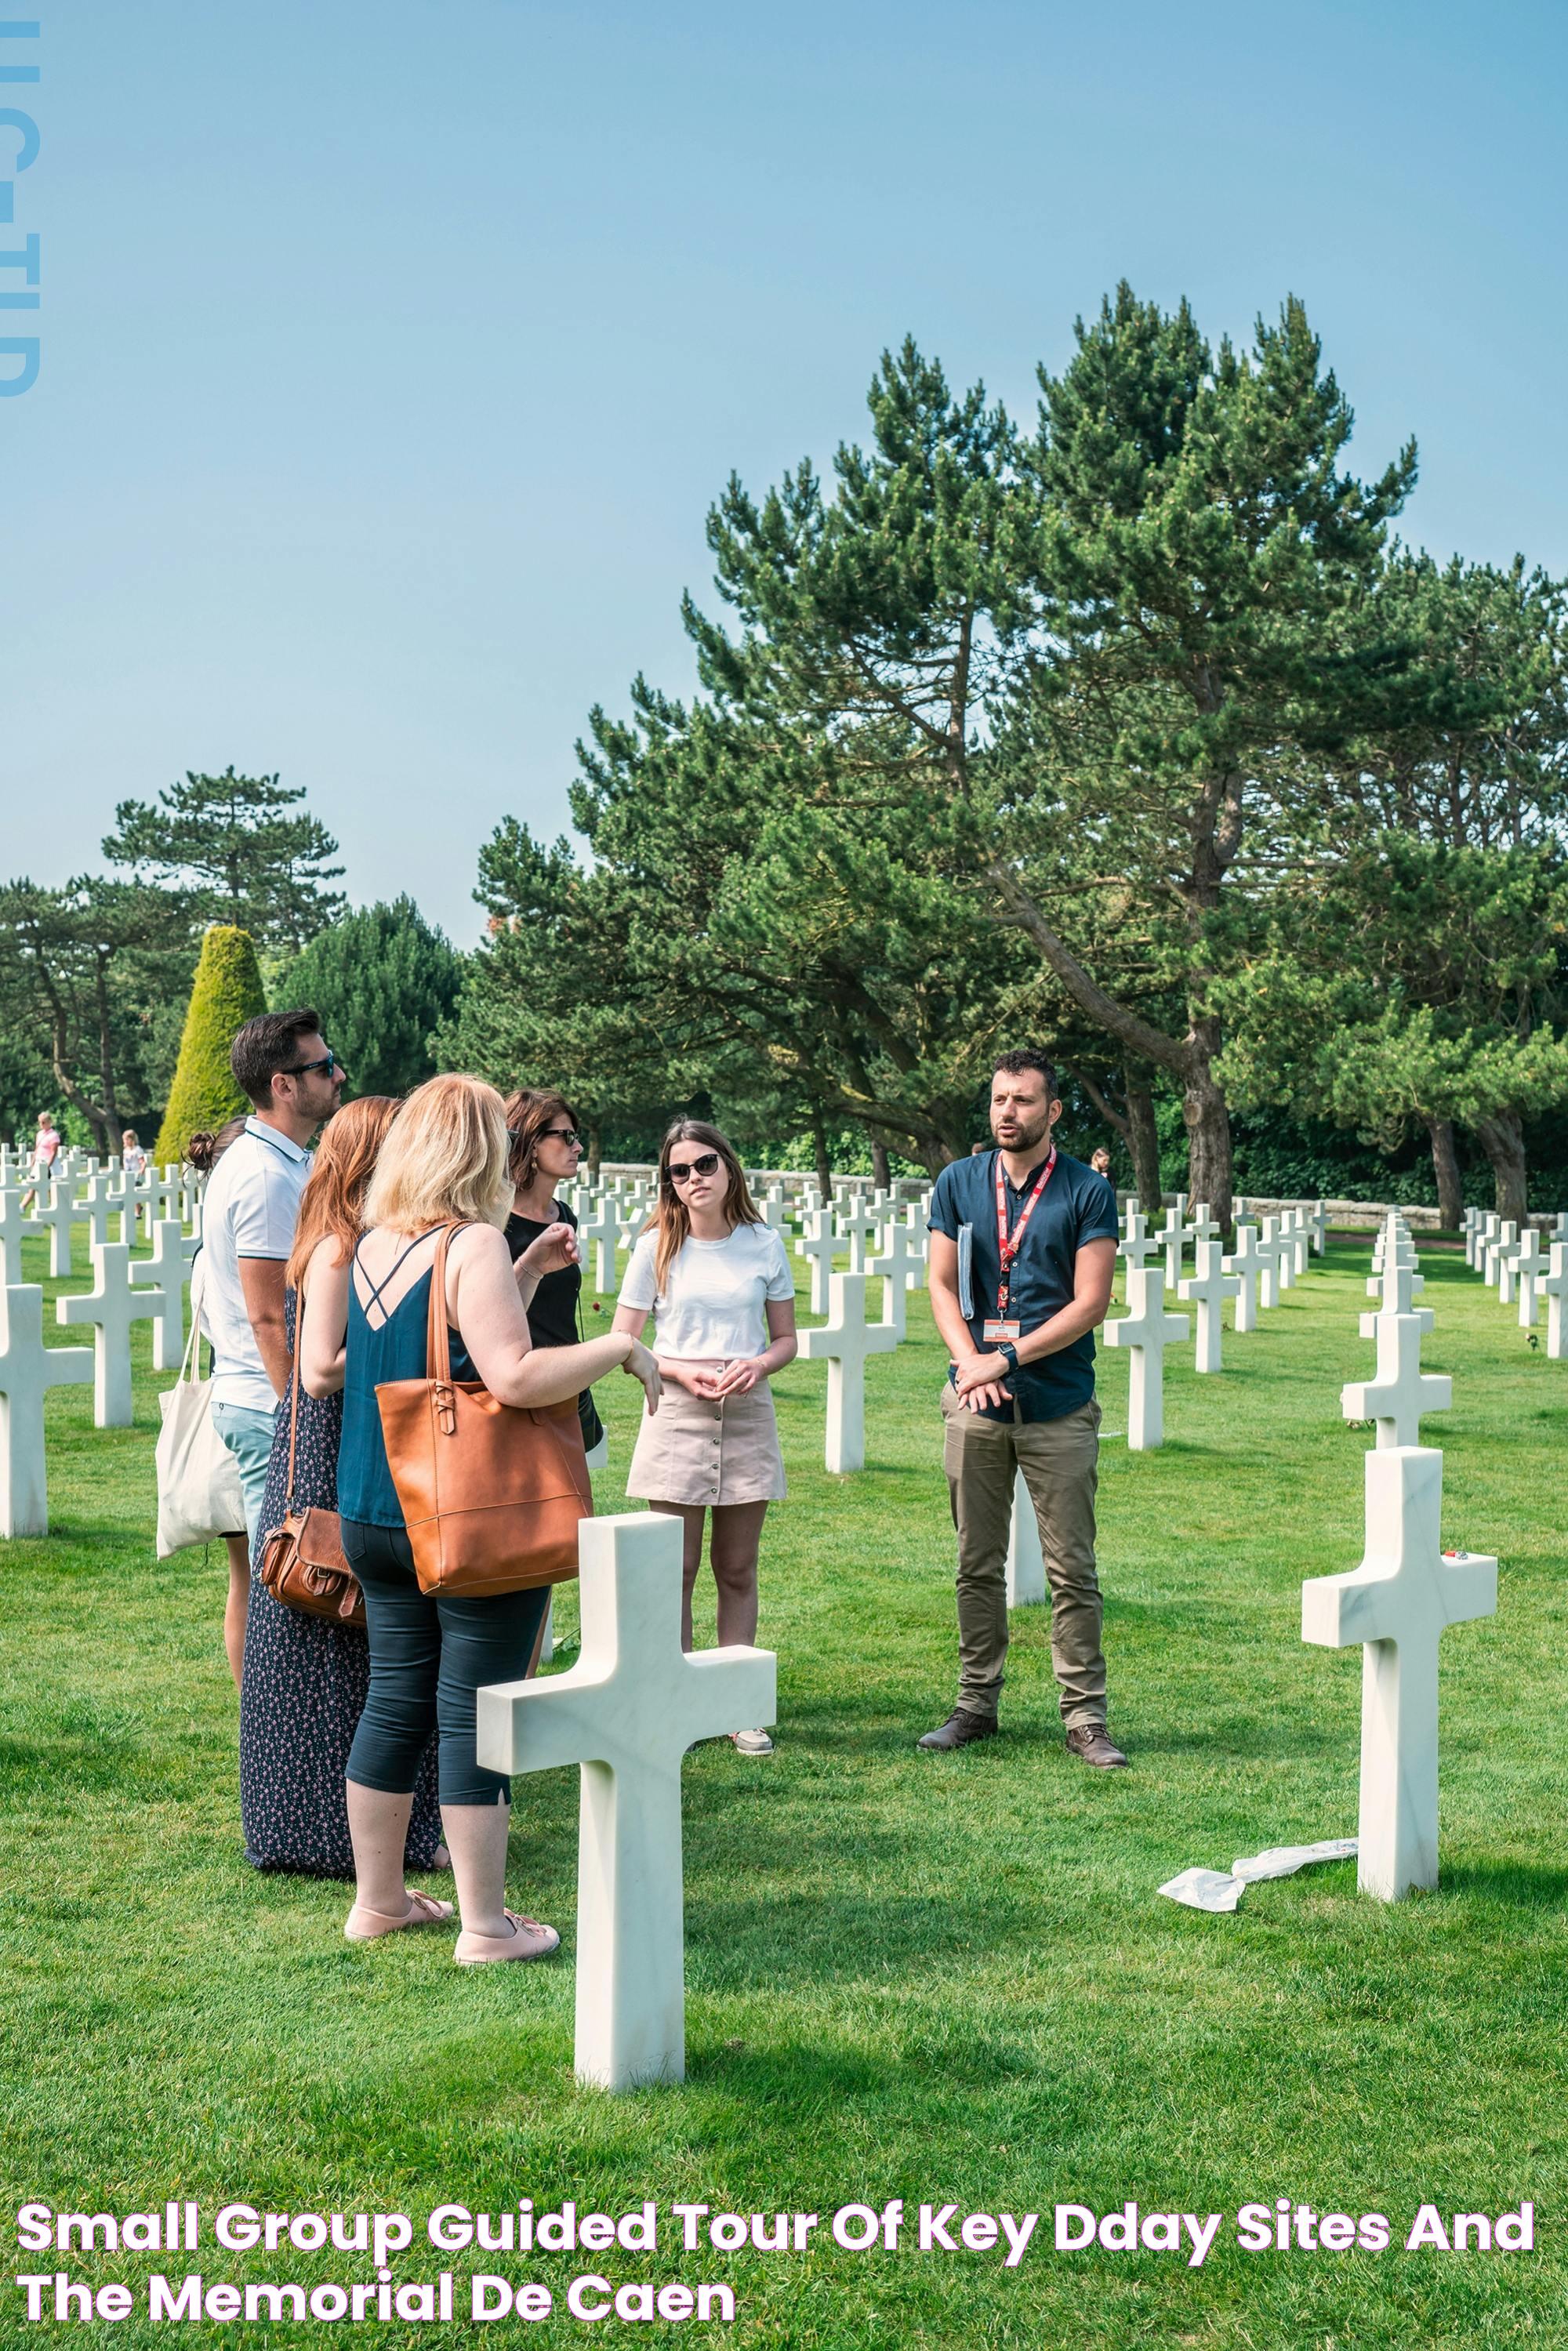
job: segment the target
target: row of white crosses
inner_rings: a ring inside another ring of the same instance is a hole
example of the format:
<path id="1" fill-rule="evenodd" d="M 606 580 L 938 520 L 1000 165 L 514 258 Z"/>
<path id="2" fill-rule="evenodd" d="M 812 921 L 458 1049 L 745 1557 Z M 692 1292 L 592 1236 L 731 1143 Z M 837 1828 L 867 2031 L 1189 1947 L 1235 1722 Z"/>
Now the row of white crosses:
<path id="1" fill-rule="evenodd" d="M 1496 1286 L 1502 1304 L 1516 1303 L 1520 1328 L 1531 1331 L 1538 1322 L 1542 1299 L 1548 1307 L 1547 1356 L 1554 1361 L 1568 1358 L 1568 1324 L 1563 1304 L 1568 1294 L 1568 1215 L 1558 1215 L 1544 1250 L 1540 1228 L 1527 1223 L 1521 1234 L 1515 1222 L 1473 1207 L 1467 1208 L 1463 1226 L 1467 1263 L 1481 1272 L 1489 1286 Z"/>
<path id="2" fill-rule="evenodd" d="M 1367 1286 L 1381 1303 L 1361 1324 L 1378 1347 L 1375 1377 L 1343 1388 L 1341 1409 L 1349 1420 L 1374 1419 L 1377 1440 L 1364 1460 L 1365 1548 L 1362 1564 L 1352 1573 L 1308 1580 L 1302 1586 L 1302 1639 L 1324 1646 L 1364 1646 L 1357 1880 L 1363 1891 L 1388 1902 L 1437 1884 L 1437 1670 L 1439 1637 L 1447 1625 L 1496 1613 L 1497 1560 L 1441 1548 L 1442 1453 L 1418 1443 L 1421 1416 L 1450 1407 L 1451 1380 L 1420 1372 L 1420 1340 L 1433 1317 L 1413 1304 L 1421 1282 L 1404 1221 L 1395 1214 L 1383 1229 L 1379 1269 Z"/>

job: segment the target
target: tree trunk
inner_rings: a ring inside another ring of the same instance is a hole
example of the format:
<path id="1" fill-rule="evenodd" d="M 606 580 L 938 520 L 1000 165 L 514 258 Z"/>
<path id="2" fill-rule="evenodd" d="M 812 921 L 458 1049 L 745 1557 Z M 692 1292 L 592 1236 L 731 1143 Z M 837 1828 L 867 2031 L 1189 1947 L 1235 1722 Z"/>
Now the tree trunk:
<path id="1" fill-rule="evenodd" d="M 598 1185 L 601 1158 L 601 1130 L 597 1123 L 591 1123 L 588 1128 L 587 1137 L 588 1146 L 588 1173 L 591 1183 Z"/>
<path id="2" fill-rule="evenodd" d="M 1493 1170 L 1497 1214 L 1522 1228 L 1528 1213 L 1528 1179 L 1521 1114 L 1511 1109 L 1490 1118 L 1478 1118 L 1473 1123 L 1473 1131 Z"/>
<path id="3" fill-rule="evenodd" d="M 1134 1191 L 1145 1214 L 1153 1214 L 1158 1207 L 1162 1195 L 1158 1137 L 1152 1091 L 1135 1079 L 1130 1064 L 1124 1069 L 1127 1109 L 1126 1137 L 1133 1167 Z"/>
<path id="4" fill-rule="evenodd" d="M 883 1191 L 891 1189 L 891 1174 L 889 1155 L 884 1142 L 873 1135 L 870 1139 L 873 1185 Z"/>
<path id="5" fill-rule="evenodd" d="M 1458 1232 L 1463 1224 L 1463 1195 L 1452 1120 L 1430 1118 L 1426 1121 L 1429 1134 L 1437 1194 L 1440 1226 L 1446 1231 Z"/>
<path id="6" fill-rule="evenodd" d="M 831 1207 L 832 1199 L 832 1171 L 824 1117 L 821 1105 L 814 1102 L 811 1107 L 810 1121 L 815 1168 L 821 1203 Z"/>
<path id="7" fill-rule="evenodd" d="M 1184 1082 L 1183 1114 L 1189 1143 L 1188 1192 L 1193 1203 L 1207 1202 L 1213 1217 L 1227 1233 L 1232 1227 L 1233 1169 L 1231 1135 L 1227 1102 L 1213 1076 L 1207 1055 L 1193 1066 Z"/>

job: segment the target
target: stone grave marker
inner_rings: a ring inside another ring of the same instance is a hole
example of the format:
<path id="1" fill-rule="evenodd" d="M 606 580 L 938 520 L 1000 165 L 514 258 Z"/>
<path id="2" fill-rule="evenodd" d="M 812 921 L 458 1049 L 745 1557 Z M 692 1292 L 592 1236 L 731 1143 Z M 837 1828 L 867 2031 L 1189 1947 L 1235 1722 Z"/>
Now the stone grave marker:
<path id="1" fill-rule="evenodd" d="M 1239 1298 L 1242 1285 L 1240 1275 L 1222 1270 L 1222 1244 L 1216 1238 L 1199 1238 L 1195 1244 L 1196 1274 L 1180 1281 L 1177 1294 L 1182 1303 L 1196 1305 L 1196 1369 L 1199 1374 L 1217 1373 L 1222 1369 L 1222 1308 L 1225 1298 Z"/>
<path id="2" fill-rule="evenodd" d="M 580 1767 L 575 2069 L 580 2082 L 618 2093 L 656 2081 L 680 2081 L 685 2075 L 684 1885 L 681 1767 L 685 1750 L 701 1740 L 773 1724 L 776 1718 L 776 1657 L 767 1651 L 738 1646 L 683 1654 L 681 1647 L 682 1533 L 679 1520 L 653 1511 L 589 1520 L 580 1528 L 581 1638 L 578 1662 L 565 1674 L 482 1688 L 477 1694 L 477 1753 L 483 1766 L 512 1775 L 575 1764 Z"/>
<path id="3" fill-rule="evenodd" d="M 1129 1371 L 1128 1445 L 1130 1450 L 1155 1449 L 1163 1444 L 1163 1361 L 1166 1345 L 1186 1341 L 1189 1332 L 1189 1317 L 1165 1311 L 1163 1270 L 1159 1267 L 1129 1268 L 1127 1278 L 1129 1312 L 1125 1318 L 1103 1324 L 1103 1336 L 1108 1346 L 1132 1349 Z"/>
<path id="4" fill-rule="evenodd" d="M 57 1320 L 64 1327 L 91 1326 L 94 1336 L 94 1421 L 97 1427 L 128 1426 L 132 1424 L 131 1333 L 132 1322 L 160 1314 L 164 1301 L 155 1290 L 132 1289 L 130 1277 L 130 1248 L 124 1241 L 93 1245 L 94 1286 L 91 1291 L 57 1299 Z"/>
<path id="5" fill-rule="evenodd" d="M 162 1218 L 152 1228 L 152 1256 L 131 1260 L 130 1278 L 133 1287 L 152 1289 L 159 1302 L 152 1323 L 152 1366 L 159 1371 L 179 1370 L 185 1349 L 184 1291 L 197 1248 L 195 1239 L 186 1238 L 177 1218 Z"/>
<path id="6" fill-rule="evenodd" d="M 814 1315 L 824 1315 L 829 1310 L 829 1282 L 837 1245 L 831 1207 L 821 1207 L 807 1212 L 802 1238 L 795 1243 L 795 1254 L 809 1264 L 810 1276 L 810 1311 Z"/>
<path id="7" fill-rule="evenodd" d="M 870 1323 L 865 1319 L 866 1273 L 831 1273 L 830 1283 L 831 1312 L 827 1323 L 800 1333 L 799 1356 L 809 1361 L 828 1360 L 825 1466 L 830 1473 L 840 1474 L 860 1469 L 864 1465 L 864 1395 L 866 1362 L 873 1356 L 890 1352 L 898 1344 L 897 1332 L 885 1322 Z"/>
<path id="8" fill-rule="evenodd" d="M 93 1354 L 86 1348 L 47 1348 L 43 1342 L 43 1288 L 17 1283 L 0 1286 L 0 1537 L 43 1535 L 48 1531 L 44 1404 L 47 1392 L 57 1385 L 86 1384 L 93 1375 Z"/>

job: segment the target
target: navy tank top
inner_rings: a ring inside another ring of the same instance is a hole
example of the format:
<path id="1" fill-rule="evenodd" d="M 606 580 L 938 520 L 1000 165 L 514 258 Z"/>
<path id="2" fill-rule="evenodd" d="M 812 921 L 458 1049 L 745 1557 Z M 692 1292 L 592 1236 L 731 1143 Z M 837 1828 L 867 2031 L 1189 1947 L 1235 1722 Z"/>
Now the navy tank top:
<path id="1" fill-rule="evenodd" d="M 378 1384 L 426 1376 L 429 1297 L 432 1270 L 428 1268 L 378 1325 L 371 1321 L 350 1272 L 346 1345 L 342 1429 L 338 1471 L 338 1508 L 342 1519 L 384 1528 L 402 1529 L 404 1519 L 389 1465 L 375 1391 Z M 453 1380 L 471 1383 L 479 1376 L 457 1332 L 448 1325 Z M 410 1243 L 380 1284 L 372 1287 L 371 1303 L 373 1307 L 402 1262 L 427 1234 Z"/>

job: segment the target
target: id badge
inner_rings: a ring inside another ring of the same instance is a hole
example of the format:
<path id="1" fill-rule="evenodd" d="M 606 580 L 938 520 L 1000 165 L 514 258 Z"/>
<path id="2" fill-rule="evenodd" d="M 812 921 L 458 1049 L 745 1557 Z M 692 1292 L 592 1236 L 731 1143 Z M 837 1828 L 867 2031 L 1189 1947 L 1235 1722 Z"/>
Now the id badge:
<path id="1" fill-rule="evenodd" d="M 993 1345 L 1004 1341 L 1016 1343 L 1021 1335 L 1021 1323 L 1017 1320 L 989 1319 L 983 1323 L 983 1338 L 988 1344 Z"/>

